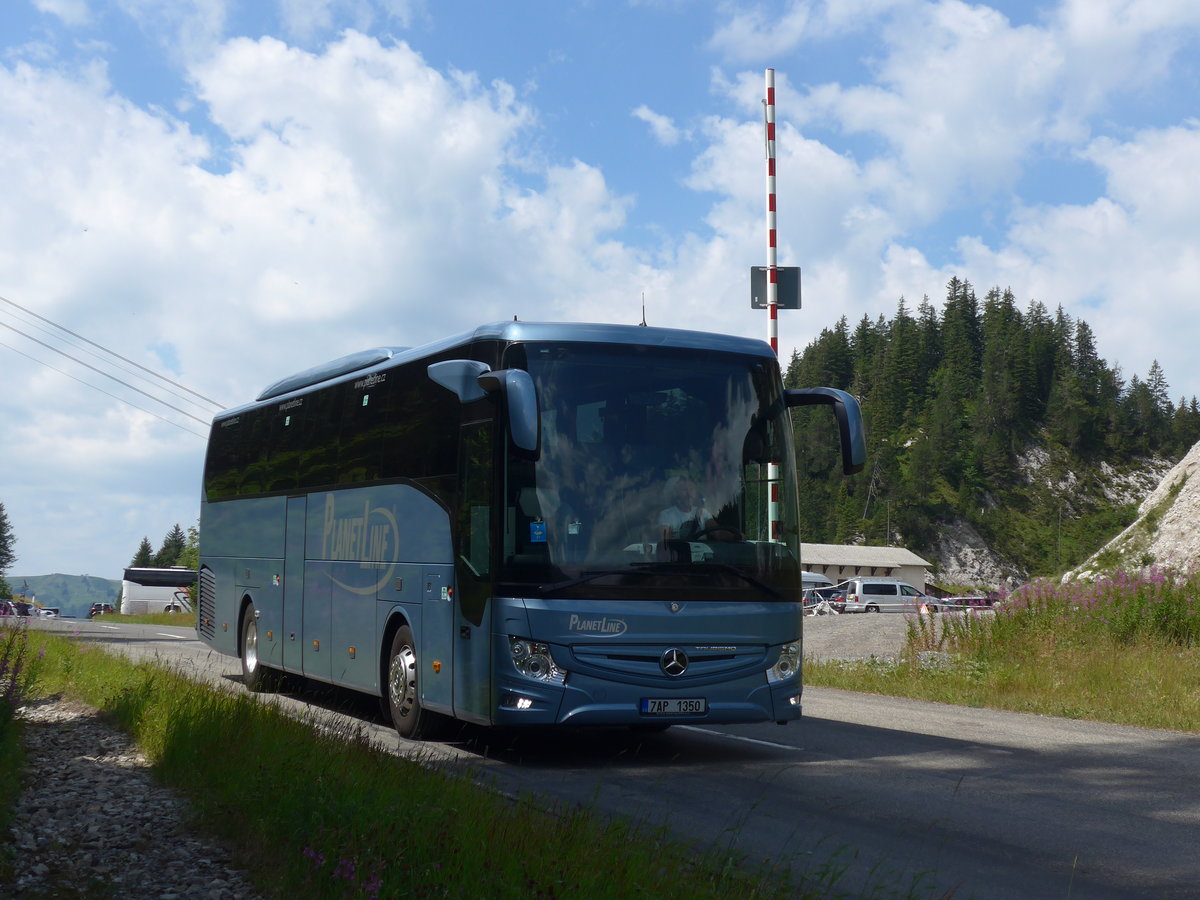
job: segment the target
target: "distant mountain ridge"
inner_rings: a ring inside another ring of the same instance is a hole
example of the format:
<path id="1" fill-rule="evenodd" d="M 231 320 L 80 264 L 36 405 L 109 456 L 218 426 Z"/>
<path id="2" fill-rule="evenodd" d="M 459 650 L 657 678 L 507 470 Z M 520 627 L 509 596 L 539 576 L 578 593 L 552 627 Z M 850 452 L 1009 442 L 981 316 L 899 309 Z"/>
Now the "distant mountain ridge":
<path id="1" fill-rule="evenodd" d="M 35 599 L 42 606 L 59 608 L 60 614 L 81 617 L 86 615 L 92 603 L 109 603 L 115 606 L 121 594 L 121 581 L 86 575 L 79 576 L 60 574 L 35 576 L 9 575 L 6 579 L 15 595 L 23 593 L 30 599 Z"/>

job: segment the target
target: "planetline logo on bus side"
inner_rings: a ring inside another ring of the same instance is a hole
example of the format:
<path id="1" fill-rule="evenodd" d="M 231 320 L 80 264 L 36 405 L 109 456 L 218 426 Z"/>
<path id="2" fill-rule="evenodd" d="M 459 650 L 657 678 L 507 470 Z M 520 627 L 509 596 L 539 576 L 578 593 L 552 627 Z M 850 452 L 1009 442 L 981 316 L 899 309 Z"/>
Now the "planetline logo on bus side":
<path id="1" fill-rule="evenodd" d="M 393 511 L 384 507 L 371 507 L 369 501 L 363 501 L 360 514 L 338 515 L 335 494 L 327 493 L 325 501 L 322 544 L 322 558 L 359 562 L 359 569 L 380 569 L 379 578 L 370 586 L 356 586 L 332 579 L 341 588 L 362 595 L 374 594 L 390 580 L 399 556 L 399 532 L 397 520 Z"/>

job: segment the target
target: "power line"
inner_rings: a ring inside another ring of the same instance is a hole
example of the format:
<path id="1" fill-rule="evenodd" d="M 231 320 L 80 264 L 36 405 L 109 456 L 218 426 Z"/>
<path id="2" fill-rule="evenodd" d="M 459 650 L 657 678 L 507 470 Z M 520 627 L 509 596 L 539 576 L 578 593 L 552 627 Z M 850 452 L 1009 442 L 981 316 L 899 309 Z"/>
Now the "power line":
<path id="1" fill-rule="evenodd" d="M 36 329 L 54 340 L 63 342 L 70 347 L 79 349 L 105 364 L 113 367 L 143 381 L 157 390 L 162 390 L 179 398 L 183 401 L 203 409 L 205 405 L 167 386 L 155 384 L 149 378 L 118 362 L 104 358 L 101 354 L 81 344 L 75 343 L 68 338 L 34 321 L 27 321 L 17 313 L 0 308 L 0 313 L 11 316 L 18 322 Z"/>
<path id="2" fill-rule="evenodd" d="M 195 436 L 206 439 L 207 435 L 195 431 L 136 404 L 127 399 L 111 393 L 78 377 L 34 357 L 0 340 L 0 345 L 5 347 L 35 362 L 115 399 Z"/>
<path id="3" fill-rule="evenodd" d="M 200 418 L 112 375 L 68 353 L 42 341 L 6 323 L 0 322 L 0 326 L 8 329 L 52 351 L 64 356 L 89 369 L 163 405 L 207 427 L 211 422 Z"/>
<path id="4" fill-rule="evenodd" d="M 153 376 L 211 404 L 219 410 L 225 408 L 225 404 L 207 397 L 168 378 L 68 329 L 37 313 L 22 306 L 0 295 L 0 300 L 68 334 Z"/>

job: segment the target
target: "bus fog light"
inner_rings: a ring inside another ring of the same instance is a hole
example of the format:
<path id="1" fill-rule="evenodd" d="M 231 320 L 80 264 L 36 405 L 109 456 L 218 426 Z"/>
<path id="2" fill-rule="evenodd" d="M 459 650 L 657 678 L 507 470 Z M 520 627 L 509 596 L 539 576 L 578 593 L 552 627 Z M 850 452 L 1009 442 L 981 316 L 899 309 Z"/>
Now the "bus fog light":
<path id="1" fill-rule="evenodd" d="M 769 684 L 797 677 L 800 669 L 801 646 L 799 642 L 792 642 L 781 647 L 779 657 L 774 666 L 767 670 L 767 677 Z"/>
<path id="2" fill-rule="evenodd" d="M 510 651 L 514 666 L 522 675 L 539 681 L 560 684 L 565 683 L 566 672 L 557 667 L 552 658 L 548 644 L 517 637 L 510 636 Z"/>
<path id="3" fill-rule="evenodd" d="M 533 709 L 536 701 L 532 698 L 511 692 L 505 692 L 501 699 L 500 704 L 502 708 L 522 711 Z"/>

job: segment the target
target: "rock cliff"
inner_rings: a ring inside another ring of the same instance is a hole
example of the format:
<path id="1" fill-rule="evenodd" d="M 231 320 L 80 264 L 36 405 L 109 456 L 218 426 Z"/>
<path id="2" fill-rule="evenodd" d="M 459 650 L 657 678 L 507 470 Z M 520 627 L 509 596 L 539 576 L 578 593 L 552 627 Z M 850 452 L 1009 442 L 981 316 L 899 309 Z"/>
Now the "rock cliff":
<path id="1" fill-rule="evenodd" d="M 1069 579 L 1086 579 L 1119 569 L 1131 571 L 1152 567 L 1189 570 L 1200 564 L 1200 442 L 1166 475 L 1141 503 L 1136 520 L 1082 565 L 1063 577 Z"/>

